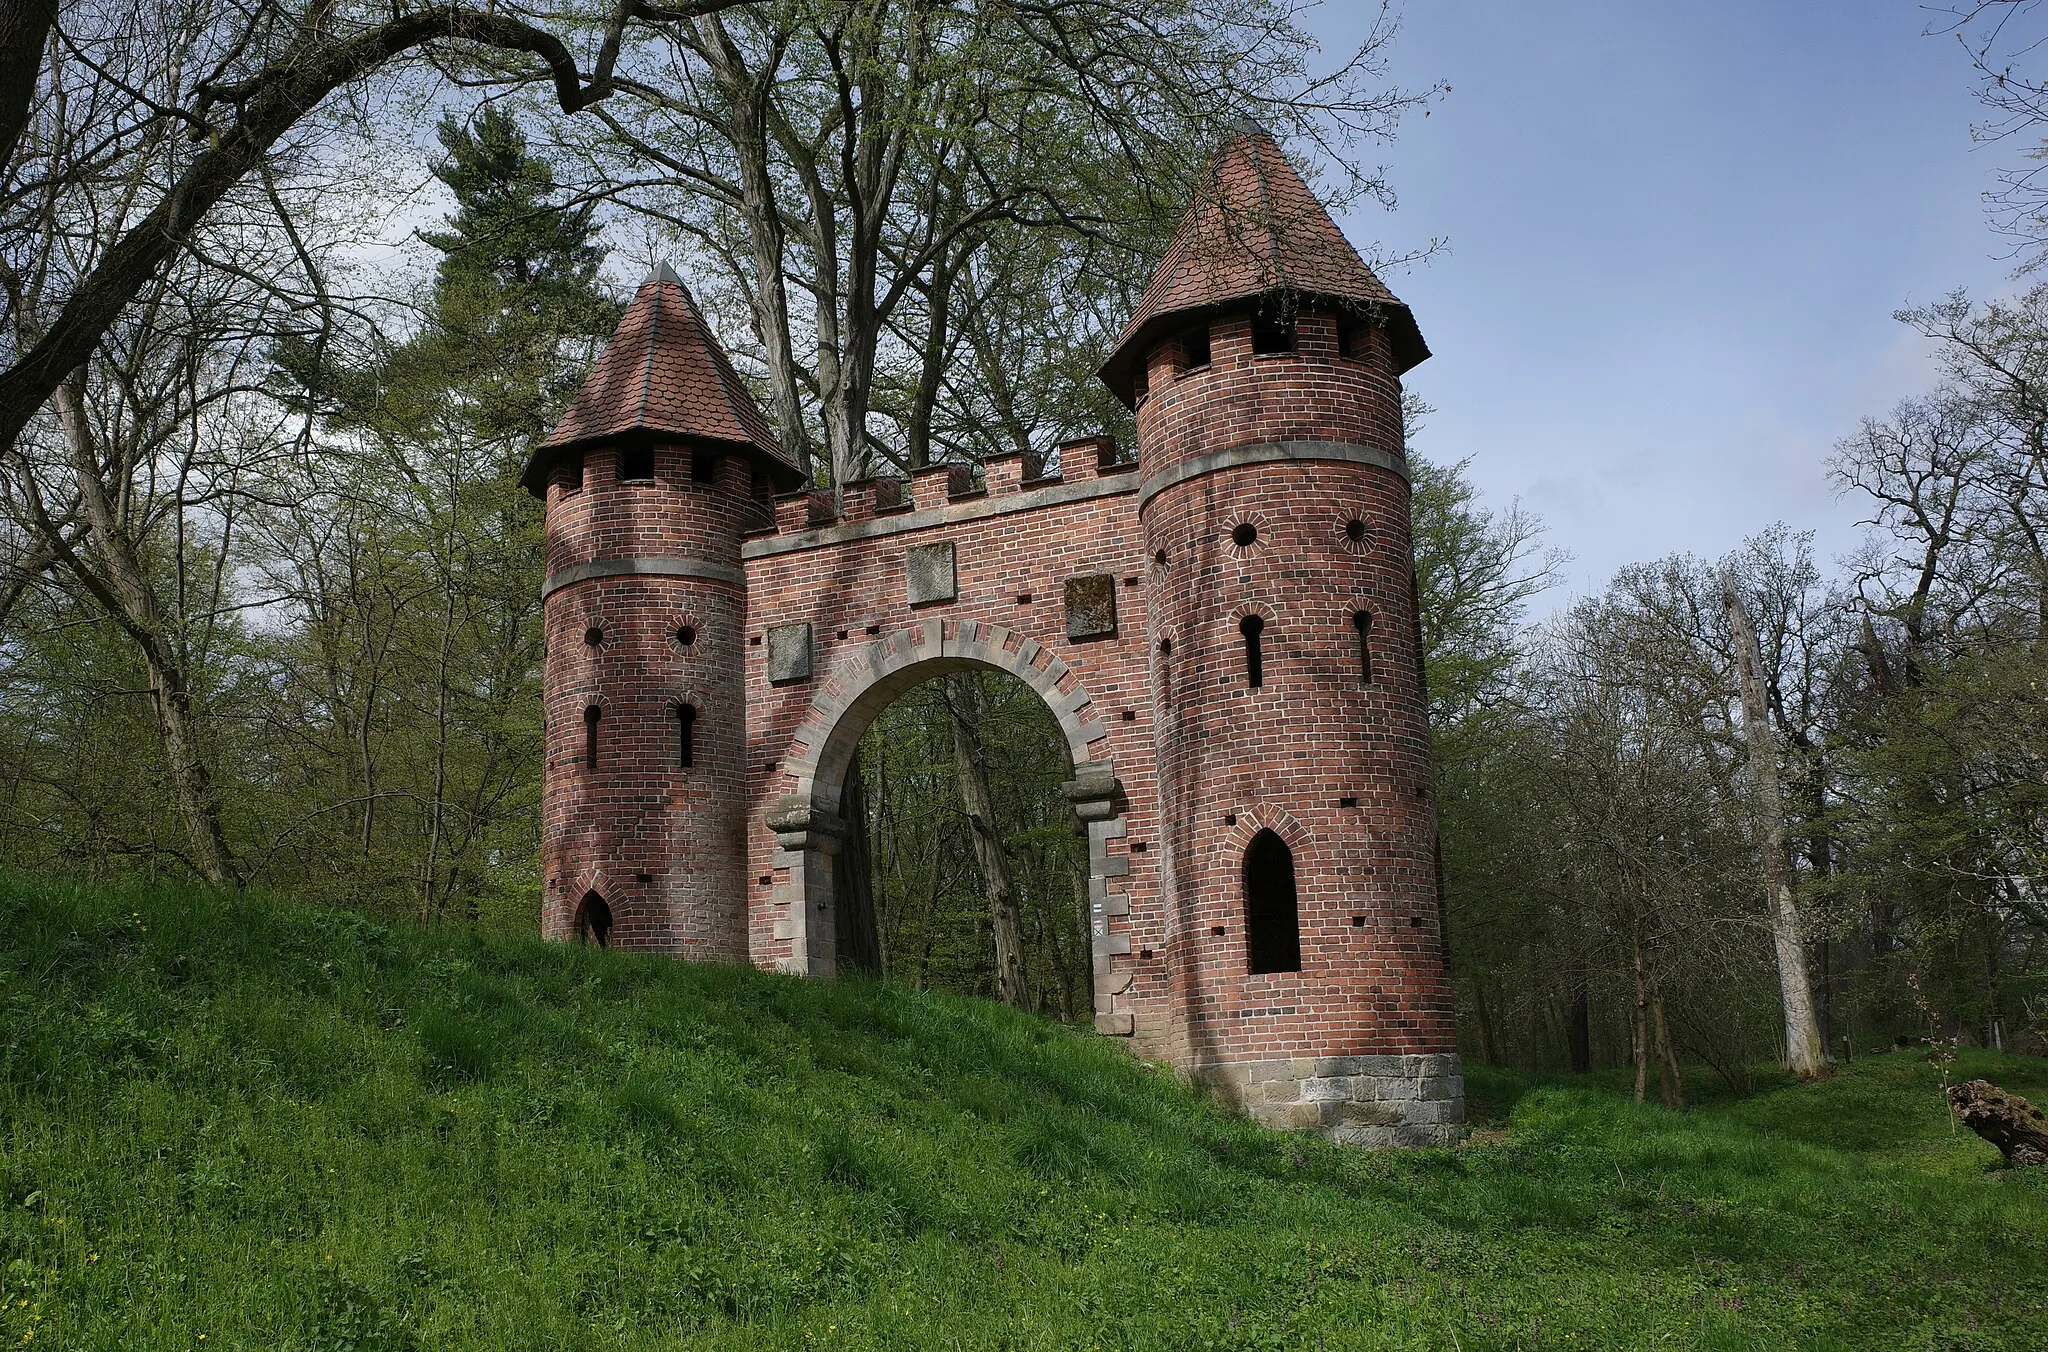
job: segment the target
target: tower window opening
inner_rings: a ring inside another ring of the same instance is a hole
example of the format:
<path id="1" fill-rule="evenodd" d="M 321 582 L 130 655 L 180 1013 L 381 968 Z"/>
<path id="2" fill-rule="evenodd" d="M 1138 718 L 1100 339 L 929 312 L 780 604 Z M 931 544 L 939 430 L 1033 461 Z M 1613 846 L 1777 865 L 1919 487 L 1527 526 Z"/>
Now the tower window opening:
<path id="1" fill-rule="evenodd" d="M 1263 683 L 1262 635 L 1265 621 L 1257 614 L 1248 614 L 1241 619 L 1239 627 L 1243 639 L 1247 684 L 1249 688 L 1260 688 Z"/>
<path id="2" fill-rule="evenodd" d="M 608 947 L 610 934 L 613 927 L 613 916 L 610 906 L 599 893 L 592 891 L 583 896 L 576 913 L 576 930 L 578 941 L 587 944 L 593 943 L 600 948 Z"/>
<path id="3" fill-rule="evenodd" d="M 1252 350 L 1255 355 L 1269 355 L 1294 352 L 1296 348 L 1296 328 L 1291 320 L 1261 314 L 1254 316 L 1252 328 Z"/>
<path id="4" fill-rule="evenodd" d="M 691 477 L 693 482 L 704 484 L 712 484 L 716 482 L 719 458 L 715 453 L 698 452 L 691 455 Z"/>
<path id="5" fill-rule="evenodd" d="M 1189 371 L 1208 366 L 1212 359 L 1210 332 L 1206 324 L 1185 330 L 1180 339 L 1185 360 L 1183 371 Z"/>
<path id="6" fill-rule="evenodd" d="M 1253 837 L 1244 855 L 1243 876 L 1248 967 L 1251 974 L 1301 971 L 1300 925 L 1294 863 L 1291 850 L 1276 832 L 1264 828 Z"/>
<path id="7" fill-rule="evenodd" d="M 565 494 L 580 491 L 584 485 L 584 455 L 579 452 L 564 457 L 561 463 L 560 473 L 562 486 Z"/>
<path id="8" fill-rule="evenodd" d="M 1367 361 L 1371 355 L 1370 324 L 1363 315 L 1352 313 L 1341 314 L 1338 321 L 1338 337 L 1339 355 L 1348 360 Z"/>
<path id="9" fill-rule="evenodd" d="M 585 738 L 584 760 L 586 769 L 596 769 L 598 762 L 598 731 L 602 713 L 600 706 L 594 704 L 586 707 L 584 712 Z"/>
<path id="10" fill-rule="evenodd" d="M 1357 635 L 1358 657 L 1361 684 L 1372 684 L 1373 676 L 1370 634 L 1373 618 L 1369 611 L 1361 609 L 1353 612 L 1352 623 Z"/>
<path id="11" fill-rule="evenodd" d="M 621 450 L 619 456 L 619 477 L 621 481 L 652 481 L 655 477 L 655 457 L 652 447 L 631 447 Z"/>
<path id="12" fill-rule="evenodd" d="M 692 768 L 694 764 L 694 725 L 698 712 L 692 704 L 678 703 L 673 710 L 678 728 L 678 763 L 680 768 Z"/>

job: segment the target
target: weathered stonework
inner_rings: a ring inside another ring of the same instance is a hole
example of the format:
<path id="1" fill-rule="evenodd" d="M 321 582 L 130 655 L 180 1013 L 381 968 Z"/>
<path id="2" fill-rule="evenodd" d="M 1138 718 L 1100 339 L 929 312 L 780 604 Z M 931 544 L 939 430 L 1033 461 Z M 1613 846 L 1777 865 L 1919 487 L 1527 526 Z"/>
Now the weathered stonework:
<path id="1" fill-rule="evenodd" d="M 808 623 L 801 622 L 771 626 L 767 631 L 766 642 L 768 654 L 768 679 L 775 685 L 810 679 L 813 669 L 812 646 L 812 626 Z"/>
<path id="2" fill-rule="evenodd" d="M 1465 1138 L 1463 1080 L 1457 1055 L 1410 1055 L 1327 1057 L 1237 1063 L 1197 1068 L 1190 1077 L 1234 1108 L 1267 1125 L 1288 1130 L 1314 1131 L 1341 1143 L 1370 1147 L 1437 1147 L 1455 1145 Z"/>
<path id="3" fill-rule="evenodd" d="M 1434 848 L 1436 828 L 1401 433 L 1400 374 L 1427 354 L 1411 317 L 1365 268 L 1268 139 L 1248 135 L 1220 158 L 1215 192 L 1200 201 L 1101 375 L 1137 416 L 1135 459 L 1102 437 L 1069 444 L 1047 465 L 1022 452 L 888 479 L 815 489 L 781 451 L 672 273 L 643 286 L 610 349 L 524 480 L 547 500 L 543 932 L 558 939 L 605 932 L 619 945 L 828 978 L 839 961 L 834 869 L 846 830 L 839 799 L 862 732 L 895 697 L 938 672 L 1004 670 L 1035 690 L 1059 725 L 1074 772 L 1063 788 L 1086 846 L 1095 1029 L 1176 1066 L 1261 1122 L 1367 1146 L 1447 1145 L 1461 1136 L 1463 1112 Z M 1286 208 L 1222 230 L 1211 218 L 1235 202 Z M 620 479 L 619 454 L 652 446 L 653 478 Z M 1259 324 L 1281 311 L 1294 317 L 1282 343 Z M 678 750 L 678 711 L 688 708 L 694 754 Z M 583 923 L 597 906 L 612 918 L 608 932 Z"/>
<path id="4" fill-rule="evenodd" d="M 956 600 L 957 596 L 954 546 L 949 540 L 910 547 L 906 552 L 906 590 L 908 603 L 913 607 Z"/>
<path id="5" fill-rule="evenodd" d="M 1069 639 L 1095 638 L 1114 635 L 1117 631 L 1116 578 L 1110 574 L 1098 573 L 1067 578 L 1064 585 L 1066 620 L 1066 634 Z"/>

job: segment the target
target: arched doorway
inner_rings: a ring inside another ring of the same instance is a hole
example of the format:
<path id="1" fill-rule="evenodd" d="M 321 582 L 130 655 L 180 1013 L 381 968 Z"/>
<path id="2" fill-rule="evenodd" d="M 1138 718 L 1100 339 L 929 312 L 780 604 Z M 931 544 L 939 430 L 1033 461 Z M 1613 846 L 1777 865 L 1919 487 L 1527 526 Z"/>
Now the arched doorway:
<path id="1" fill-rule="evenodd" d="M 815 976 L 832 976 L 838 969 L 837 859 L 845 840 L 842 797 L 863 735 L 880 713 L 907 691 L 945 673 L 992 668 L 1016 676 L 1042 700 L 1060 728 L 1072 774 L 1061 789 L 1087 836 L 1090 981 L 1096 1028 L 1105 1032 L 1130 1033 L 1132 1016 L 1119 1005 L 1115 958 L 1130 951 L 1121 920 L 1129 908 L 1121 883 L 1129 859 L 1109 852 L 1108 843 L 1124 835 L 1120 786 L 1105 754 L 1107 733 L 1092 698 L 1067 666 L 1036 641 L 999 626 L 960 621 L 952 627 L 933 619 L 870 644 L 831 676 L 805 716 L 784 764 L 797 786 L 771 806 L 766 819 L 781 846 L 776 859 L 789 867 L 789 908 L 776 933 L 792 945 L 783 970 Z"/>
<path id="2" fill-rule="evenodd" d="M 1255 974 L 1301 971 L 1301 955 L 1299 907 L 1293 853 L 1281 836 L 1269 828 L 1257 831 L 1245 850 L 1242 868 L 1248 972 Z"/>
<path id="3" fill-rule="evenodd" d="M 575 931 L 578 941 L 586 944 L 593 943 L 599 947 L 608 947 L 613 924 L 613 916 L 610 906 L 600 894 L 594 890 L 585 894 L 578 906 L 575 917 Z"/>

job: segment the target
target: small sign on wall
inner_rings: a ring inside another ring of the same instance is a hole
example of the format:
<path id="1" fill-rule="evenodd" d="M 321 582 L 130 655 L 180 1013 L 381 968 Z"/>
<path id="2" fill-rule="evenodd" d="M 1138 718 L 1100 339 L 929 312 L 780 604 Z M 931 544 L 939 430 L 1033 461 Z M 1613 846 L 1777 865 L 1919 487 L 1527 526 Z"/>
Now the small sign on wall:
<path id="1" fill-rule="evenodd" d="M 812 673 L 812 627 L 807 621 L 768 627 L 767 633 L 768 678 L 773 685 L 809 679 Z"/>
<path id="2" fill-rule="evenodd" d="M 1115 578 L 1110 573 L 1071 576 L 1065 583 L 1066 626 L 1069 640 L 1115 635 L 1117 627 Z"/>
<path id="3" fill-rule="evenodd" d="M 954 601 L 957 596 L 954 544 L 949 541 L 909 547 L 906 557 L 906 587 L 909 604 L 915 606 Z"/>

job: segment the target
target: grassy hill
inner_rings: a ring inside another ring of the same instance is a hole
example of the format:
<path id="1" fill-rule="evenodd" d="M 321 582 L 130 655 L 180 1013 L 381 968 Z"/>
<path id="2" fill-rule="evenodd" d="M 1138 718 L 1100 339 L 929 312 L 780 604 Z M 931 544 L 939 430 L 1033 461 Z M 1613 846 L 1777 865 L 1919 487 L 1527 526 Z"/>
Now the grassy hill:
<path id="1" fill-rule="evenodd" d="M 1114 1046 L 991 1006 L 871 985 L 814 983 L 502 939 L 419 933 L 341 915 L 171 891 L 120 893 L 11 882 L 0 895 L 0 1348 L 867 1348 L 2023 1348 L 2048 1346 L 2048 1176 L 1998 1172 L 1995 1151 L 1947 1125 L 1934 1070 L 1907 1052 L 1861 1060 L 1839 1079 L 1674 1115 L 1585 1086 L 1474 1074 L 1475 1103 L 1496 1125 L 1461 1151 L 1371 1156 L 1229 1121 Z M 1959 1068 L 2048 1101 L 2048 1062 L 1966 1055 Z"/>

